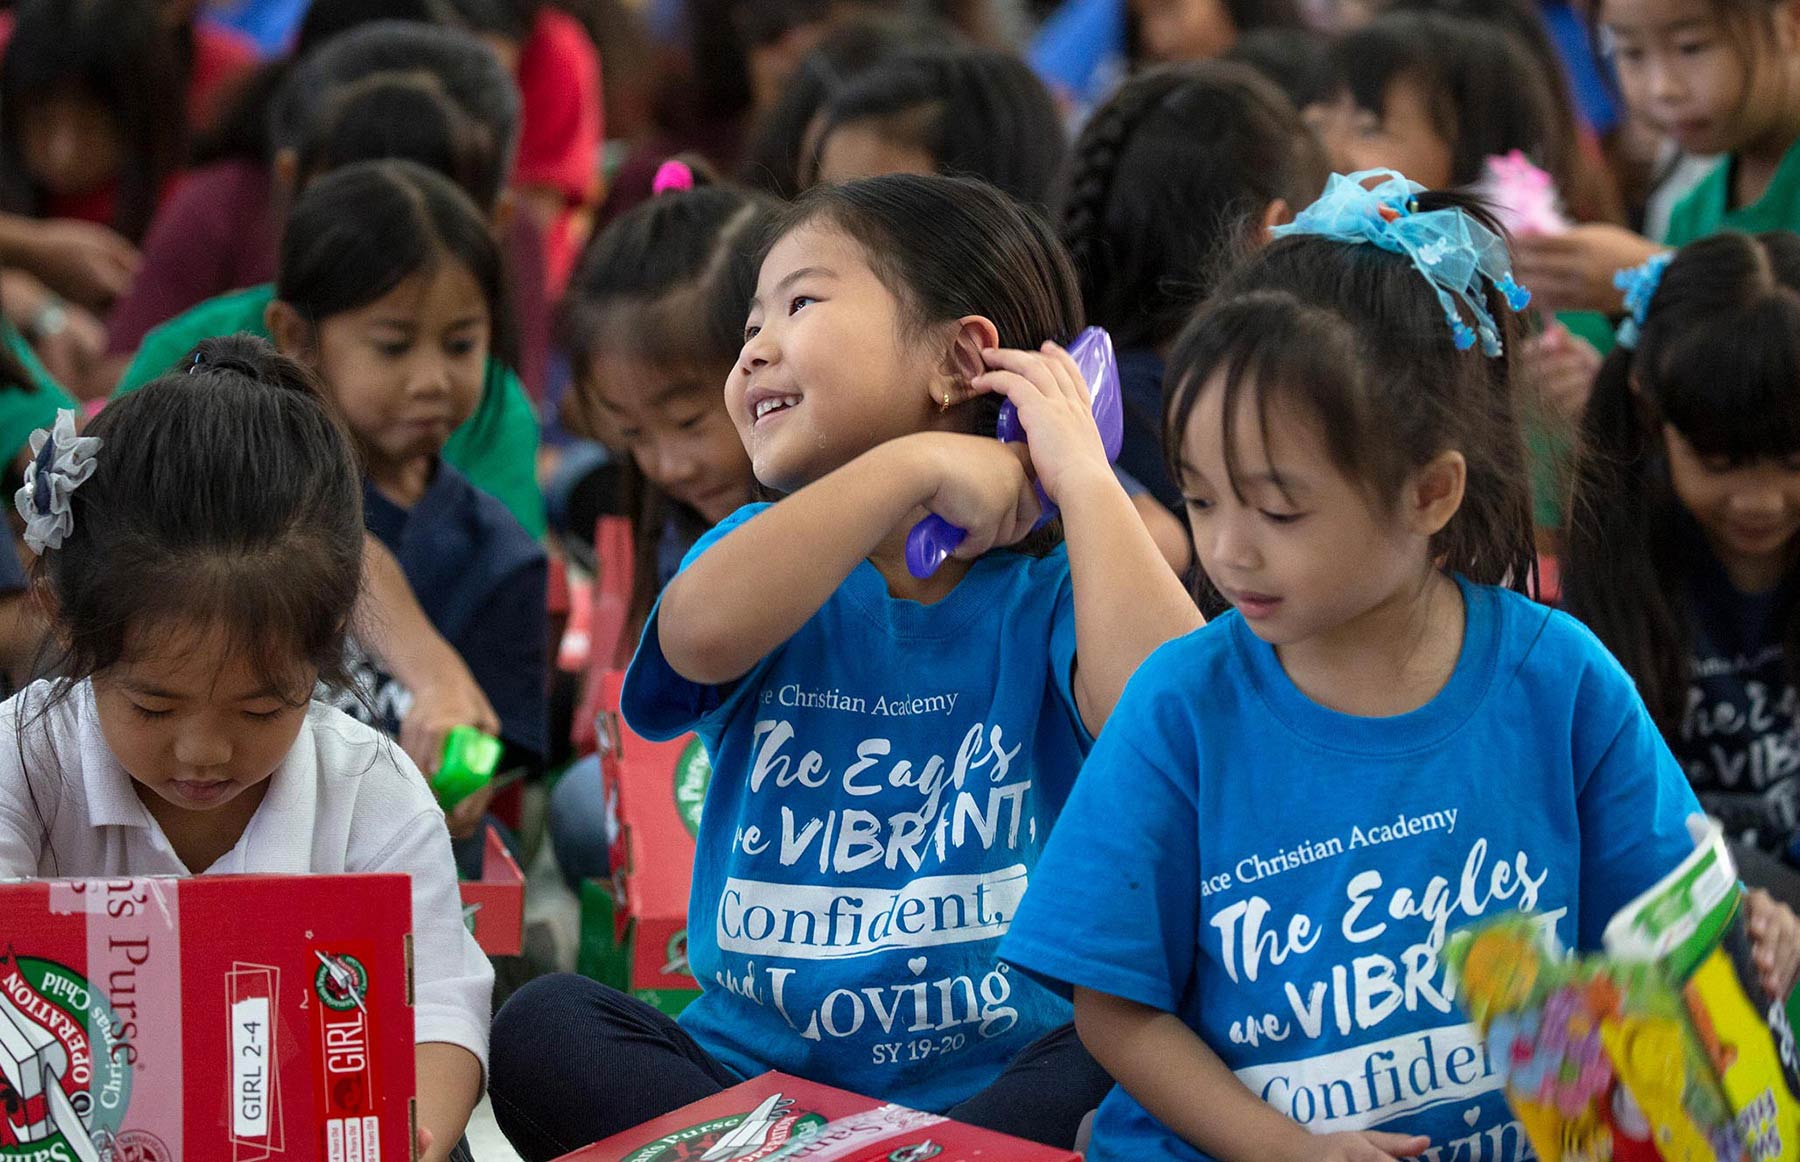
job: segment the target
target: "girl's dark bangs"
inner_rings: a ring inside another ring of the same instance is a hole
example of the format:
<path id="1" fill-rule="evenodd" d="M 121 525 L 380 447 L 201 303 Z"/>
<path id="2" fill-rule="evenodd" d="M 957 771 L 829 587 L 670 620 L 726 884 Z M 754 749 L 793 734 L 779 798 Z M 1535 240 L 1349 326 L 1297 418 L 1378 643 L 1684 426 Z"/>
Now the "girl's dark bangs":
<path id="1" fill-rule="evenodd" d="M 1384 111 L 1386 95 L 1390 85 L 1397 77 L 1417 75 L 1423 84 L 1426 78 L 1419 55 L 1407 42 L 1381 28 L 1369 28 L 1347 36 L 1334 53 L 1332 63 L 1337 88 L 1348 92 L 1358 107 L 1379 114 Z M 1428 98 L 1436 96 L 1435 91 L 1427 93 Z"/>
<path id="2" fill-rule="evenodd" d="M 1662 419 L 1675 427 L 1700 455 L 1744 463 L 1766 458 L 1785 459 L 1800 454 L 1800 342 L 1800 331 L 1779 327 L 1745 328 L 1750 319 L 1732 319 L 1693 326 L 1657 355 L 1653 384 L 1643 386 L 1654 395 Z M 1800 303 L 1788 308 L 1800 317 Z"/>
<path id="3" fill-rule="evenodd" d="M 1356 353 L 1345 351 L 1334 328 L 1318 325 L 1322 320 L 1287 296 L 1253 293 L 1203 315 L 1199 327 L 1170 363 L 1181 374 L 1165 417 L 1165 438 L 1172 477 L 1179 483 L 1184 477 L 1181 449 L 1186 427 L 1210 384 L 1217 378 L 1223 391 L 1223 447 L 1230 488 L 1239 500 L 1245 499 L 1241 484 L 1246 472 L 1238 454 L 1237 417 L 1246 393 L 1254 398 L 1262 445 L 1268 449 L 1268 414 L 1272 399 L 1289 403 L 1317 422 L 1327 441 L 1328 452 L 1343 470 L 1354 473 L 1359 467 L 1352 431 L 1360 431 L 1355 385 L 1344 381 L 1347 368 L 1355 368 Z M 1279 490 L 1285 491 L 1278 464 L 1263 464 Z"/>

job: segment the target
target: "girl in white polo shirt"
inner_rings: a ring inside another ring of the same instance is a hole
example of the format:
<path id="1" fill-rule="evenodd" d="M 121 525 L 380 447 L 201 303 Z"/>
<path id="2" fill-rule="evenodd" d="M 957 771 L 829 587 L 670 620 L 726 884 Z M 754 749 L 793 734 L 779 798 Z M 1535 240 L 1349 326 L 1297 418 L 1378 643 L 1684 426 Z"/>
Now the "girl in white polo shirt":
<path id="1" fill-rule="evenodd" d="M 80 438 L 68 411 L 31 441 L 34 456 L 16 500 L 36 562 L 33 584 L 53 614 L 57 680 L 35 682 L 0 709 L 0 877 L 399 872 L 412 878 L 420 1133 L 428 1160 L 449 1158 L 479 1097 L 486 1061 L 492 970 L 463 927 L 444 816 L 411 761 L 377 732 L 310 698 L 316 684 L 343 680 L 344 636 L 362 578 L 361 478 L 348 443 L 307 372 L 260 341 L 243 336 L 203 342 L 186 368 L 108 406 Z"/>

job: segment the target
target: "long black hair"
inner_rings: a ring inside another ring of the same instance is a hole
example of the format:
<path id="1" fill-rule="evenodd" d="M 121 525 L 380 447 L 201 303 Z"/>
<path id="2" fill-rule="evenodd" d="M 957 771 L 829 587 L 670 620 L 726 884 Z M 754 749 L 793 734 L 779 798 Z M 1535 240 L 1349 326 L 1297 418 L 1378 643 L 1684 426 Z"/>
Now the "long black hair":
<path id="1" fill-rule="evenodd" d="M 597 407 L 596 386 L 585 380 L 594 356 L 603 351 L 626 351 L 656 366 L 693 368 L 702 376 L 717 368 L 714 384 L 723 383 L 742 345 L 744 319 L 754 294 L 762 250 L 776 213 L 776 202 L 767 196 L 728 186 L 705 185 L 690 191 L 660 195 L 616 219 L 589 244 L 566 291 L 559 321 L 560 338 L 575 370 L 576 384 L 565 407 L 575 428 L 591 438 L 601 439 L 607 430 Z M 661 493 L 627 457 L 622 457 L 620 480 L 623 506 L 633 522 L 636 565 L 625 640 L 634 641 L 653 604 L 658 588 L 655 552 L 665 524 L 672 517 L 696 535 L 706 527 L 705 519 Z M 723 408 L 715 385 L 713 404 Z"/>
<path id="2" fill-rule="evenodd" d="M 320 178 L 306 188 L 291 210 L 281 243 L 275 295 L 313 326 L 376 301 L 407 279 L 449 259 L 465 267 L 477 283 L 489 308 L 493 358 L 511 364 L 514 352 L 501 253 L 485 217 L 466 193 L 448 178 L 409 160 L 355 162 Z"/>
<path id="3" fill-rule="evenodd" d="M 115 123 L 124 155 L 111 225 L 126 238 L 139 241 L 147 229 L 165 184 L 185 162 L 187 111 L 184 105 L 192 50 L 190 29 L 171 30 L 164 24 L 159 0 L 21 0 L 0 70 L 0 205 L 12 212 L 36 216 L 45 213 L 45 194 L 31 179 L 22 154 L 25 123 L 54 92 L 73 87 L 97 99 Z"/>
<path id="4" fill-rule="evenodd" d="M 843 86 L 819 113 L 818 152 L 834 132 L 851 125 L 872 126 L 887 140 L 917 148 L 933 159 L 939 173 L 982 178 L 1025 204 L 1046 208 L 1068 147 L 1058 109 L 1046 86 L 1016 54 L 992 48 L 969 47 L 902 51 L 877 64 Z M 818 156 L 802 167 L 803 182 L 817 172 Z"/>
<path id="5" fill-rule="evenodd" d="M 1434 289 L 1403 254 L 1315 235 L 1288 235 L 1253 254 L 1221 284 L 1178 339 L 1169 359 L 1163 432 L 1171 479 L 1182 480 L 1183 436 L 1204 392 L 1222 381 L 1227 465 L 1237 486 L 1235 423 L 1240 399 L 1254 398 L 1265 425 L 1270 399 L 1279 398 L 1316 417 L 1335 466 L 1377 498 L 1394 498 L 1406 477 L 1445 450 L 1459 451 L 1467 464 L 1463 505 L 1431 544 L 1435 561 L 1477 583 L 1502 584 L 1526 593 L 1535 575 L 1535 550 L 1524 445 L 1516 410 L 1512 354 L 1517 338 L 1516 324 L 1498 288 L 1485 286 L 1485 303 L 1504 345 L 1498 358 L 1456 348 Z M 1499 234 L 1497 222 L 1476 199 L 1454 192 L 1423 192 L 1415 198 L 1419 212 L 1454 208 Z M 1218 608 L 1217 593 L 1202 592 L 1203 605 Z"/>
<path id="6" fill-rule="evenodd" d="M 1121 347 L 1159 346 L 1175 335 L 1208 291 L 1208 283 L 1223 256 L 1238 251 L 1255 216 L 1278 198 L 1297 210 L 1317 198 L 1328 170 L 1320 148 L 1285 95 L 1248 65 L 1219 60 L 1158 67 L 1131 78 L 1088 122 L 1076 144 L 1061 205 L 1061 232 L 1077 267 L 1090 322 L 1106 328 Z"/>
<path id="7" fill-rule="evenodd" d="M 1589 625 L 1632 675 L 1659 728 L 1672 737 L 1679 729 L 1685 708 L 1692 634 L 1687 593 L 1696 557 L 1670 478 L 1662 428 L 1669 424 L 1702 456 L 1738 464 L 1800 455 L 1800 238 L 1784 231 L 1755 235 L 1726 230 L 1682 248 L 1669 264 L 1650 304 L 1635 350 L 1619 347 L 1605 361 L 1582 420 L 1564 590 L 1568 608 Z M 1791 670 L 1800 658 L 1800 620 L 1791 604 L 1783 612 L 1785 657 Z"/>

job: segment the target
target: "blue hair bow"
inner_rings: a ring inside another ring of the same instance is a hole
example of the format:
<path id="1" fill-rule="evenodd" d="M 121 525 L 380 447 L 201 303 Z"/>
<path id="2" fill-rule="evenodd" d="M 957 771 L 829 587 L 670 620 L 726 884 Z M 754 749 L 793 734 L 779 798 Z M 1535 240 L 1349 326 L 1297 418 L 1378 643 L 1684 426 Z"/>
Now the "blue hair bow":
<path id="1" fill-rule="evenodd" d="M 1674 257 L 1675 251 L 1665 251 L 1654 255 L 1640 265 L 1620 270 L 1614 274 L 1613 286 L 1624 293 L 1624 304 L 1626 315 L 1619 324 L 1616 334 L 1618 344 L 1627 349 L 1636 349 L 1649 308 L 1667 268 Z"/>
<path id="2" fill-rule="evenodd" d="M 1314 235 L 1352 244 L 1365 243 L 1406 256 L 1437 293 L 1458 350 L 1469 350 L 1479 337 L 1485 356 L 1498 357 L 1503 352 L 1498 327 L 1486 306 L 1484 280 L 1499 289 L 1513 311 L 1521 310 L 1530 302 L 1530 293 L 1513 279 L 1505 241 L 1466 212 L 1452 208 L 1418 212 L 1416 196 L 1426 188 L 1389 169 L 1370 169 L 1346 175 L 1333 174 L 1320 198 L 1288 224 L 1270 230 L 1273 235 Z M 1459 304 L 1476 320 L 1473 330 L 1464 319 Z M 1372 187 L 1365 183 L 1376 177 L 1382 180 Z"/>

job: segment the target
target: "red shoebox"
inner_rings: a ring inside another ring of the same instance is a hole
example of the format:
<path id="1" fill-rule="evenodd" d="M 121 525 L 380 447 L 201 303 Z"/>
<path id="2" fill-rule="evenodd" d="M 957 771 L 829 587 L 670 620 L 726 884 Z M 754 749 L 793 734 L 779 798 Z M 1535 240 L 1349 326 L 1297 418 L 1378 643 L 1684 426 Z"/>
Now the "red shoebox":
<path id="1" fill-rule="evenodd" d="M 677 1012 L 699 992 L 687 962 L 687 912 L 700 815 L 712 769 L 703 745 L 692 735 L 657 744 L 631 733 L 618 711 L 624 673 L 614 671 L 604 676 L 602 700 L 606 709 L 600 717 L 602 772 L 612 802 L 616 802 L 620 826 L 612 857 L 615 910 L 615 945 L 629 953 L 628 990 L 668 1012 Z"/>
<path id="2" fill-rule="evenodd" d="M 490 825 L 485 830 L 483 864 L 480 879 L 460 882 L 459 887 L 465 924 L 484 953 L 490 956 L 520 956 L 523 949 L 525 894 L 525 876 L 495 828 Z"/>
<path id="3" fill-rule="evenodd" d="M 779 1162 L 981 1162 L 1080 1162 L 1080 1155 L 966 1125 L 775 1072 L 771 1072 L 562 1158 L 560 1162 Z"/>
<path id="4" fill-rule="evenodd" d="M 31 881 L 0 884 L 0 1158 L 13 1162 L 396 1162 L 413 1158 L 415 1070 L 411 969 L 411 892 L 405 875 L 267 876 Z"/>

